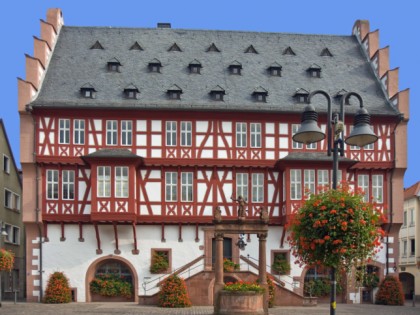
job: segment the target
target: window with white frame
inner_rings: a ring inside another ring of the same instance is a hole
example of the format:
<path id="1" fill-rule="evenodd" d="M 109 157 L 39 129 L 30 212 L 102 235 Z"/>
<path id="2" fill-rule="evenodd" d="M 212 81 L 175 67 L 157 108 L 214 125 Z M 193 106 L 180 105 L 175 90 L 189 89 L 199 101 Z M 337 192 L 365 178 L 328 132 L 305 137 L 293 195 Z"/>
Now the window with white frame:
<path id="1" fill-rule="evenodd" d="M 192 144 L 192 124 L 193 123 L 184 121 L 182 122 L 181 123 L 181 135 L 180 133 L 181 139 L 181 146 L 191 146 Z"/>
<path id="2" fill-rule="evenodd" d="M 166 172 L 165 175 L 165 200 L 169 202 L 172 202 L 177 201 L 177 172 Z"/>
<path id="3" fill-rule="evenodd" d="M 19 227 L 8 224 L 5 224 L 4 226 L 6 230 L 7 234 L 6 238 L 5 239 L 6 242 L 11 243 L 15 245 L 19 245 L 20 243 L 20 231 Z"/>
<path id="4" fill-rule="evenodd" d="M 292 141 L 292 148 L 295 149 L 301 149 L 303 148 L 303 144 L 298 142 Z M 300 126 L 299 124 L 292 124 L 292 138 L 294 134 L 296 134 Z"/>
<path id="5" fill-rule="evenodd" d="M 376 202 L 379 203 L 383 203 L 383 175 L 372 175 L 372 195 Z"/>
<path id="6" fill-rule="evenodd" d="M 4 153 L 3 158 L 3 171 L 8 174 L 10 173 L 10 158 L 6 155 Z"/>
<path id="7" fill-rule="evenodd" d="M 309 193 L 314 194 L 315 192 L 315 170 L 304 169 L 304 180 L 305 194 L 308 190 Z"/>
<path id="8" fill-rule="evenodd" d="M 236 198 L 239 198 L 237 197 L 242 196 L 244 200 L 248 200 L 248 173 L 237 173 L 236 176 Z"/>
<path id="9" fill-rule="evenodd" d="M 298 200 L 302 199 L 302 191 L 301 174 L 301 170 L 299 169 L 294 169 L 290 170 L 290 196 L 291 200 Z"/>
<path id="10" fill-rule="evenodd" d="M 415 224 L 415 220 L 414 216 L 415 216 L 414 208 L 410 208 L 409 210 L 410 214 L 410 226 L 414 226 Z"/>
<path id="11" fill-rule="evenodd" d="M 247 124 L 245 123 L 236 123 L 236 147 L 246 147 L 247 145 Z"/>
<path id="12" fill-rule="evenodd" d="M 402 243 L 402 249 L 403 249 L 402 251 L 403 257 L 407 257 L 407 240 L 403 240 Z"/>
<path id="13" fill-rule="evenodd" d="M 169 146 L 176 146 L 177 144 L 177 125 L 175 121 L 167 121 L 166 124 L 166 145 Z"/>
<path id="14" fill-rule="evenodd" d="M 406 227 L 407 225 L 407 211 L 404 211 L 403 214 L 403 220 L 402 227 Z"/>
<path id="15" fill-rule="evenodd" d="M 56 200 L 58 199 L 58 195 L 59 175 L 58 170 L 47 170 L 46 175 L 47 195 L 47 199 L 50 200 Z"/>
<path id="16" fill-rule="evenodd" d="M 368 203 L 370 199 L 369 194 L 369 175 L 365 174 L 359 174 L 358 176 L 357 183 L 358 187 L 363 190 L 364 194 L 363 200 Z"/>
<path id="17" fill-rule="evenodd" d="M 121 122 L 121 145 L 127 146 L 132 145 L 132 121 L 128 120 L 124 120 L 122 121 Z"/>
<path id="18" fill-rule="evenodd" d="M 256 173 L 252 174 L 252 202 L 257 203 L 262 203 L 264 200 L 264 174 L 260 173 Z"/>
<path id="19" fill-rule="evenodd" d="M 79 119 L 75 119 L 73 123 L 74 125 L 73 136 L 73 140 L 74 144 L 79 145 L 83 145 L 85 142 L 85 120 Z"/>
<path id="20" fill-rule="evenodd" d="M 261 148 L 261 123 L 251 123 L 250 126 L 251 131 L 250 135 L 251 139 L 251 148 Z"/>
<path id="21" fill-rule="evenodd" d="M 75 174 L 73 170 L 63 170 L 62 173 L 62 199 L 65 200 L 74 200 L 74 190 Z"/>
<path id="22" fill-rule="evenodd" d="M 111 167 L 109 166 L 98 166 L 97 171 L 97 196 L 100 197 L 110 197 L 111 195 Z"/>
<path id="23" fill-rule="evenodd" d="M 415 256 L 415 239 L 413 238 L 411 239 L 410 240 L 410 256 Z"/>
<path id="24" fill-rule="evenodd" d="M 21 209 L 21 199 L 20 195 L 16 194 L 14 194 L 14 209 L 18 211 L 22 210 Z"/>
<path id="25" fill-rule="evenodd" d="M 128 167 L 124 166 L 125 167 L 119 166 L 115 168 L 115 197 L 120 198 L 127 198 L 128 196 L 128 185 L 129 187 L 128 178 Z"/>
<path id="26" fill-rule="evenodd" d="M 106 144 L 109 145 L 117 145 L 118 141 L 117 139 L 118 133 L 118 124 L 117 120 L 110 120 L 106 121 Z"/>
<path id="27" fill-rule="evenodd" d="M 329 171 L 327 170 L 318 170 L 317 173 L 317 185 L 322 189 L 326 189 L 324 188 L 329 187 L 330 183 L 329 178 Z"/>
<path id="28" fill-rule="evenodd" d="M 403 240 L 402 243 L 402 248 L 403 248 L 402 252 L 402 256 L 405 256 L 406 258 L 407 254 L 407 240 Z"/>
<path id="29" fill-rule="evenodd" d="M 13 208 L 12 200 L 13 194 L 10 190 L 6 189 L 4 189 L 4 207 L 11 209 Z"/>
<path id="30" fill-rule="evenodd" d="M 59 144 L 69 144 L 70 142 L 70 119 L 59 119 Z"/>
<path id="31" fill-rule="evenodd" d="M 342 172 L 343 171 L 339 170 L 337 172 L 337 187 L 340 186 L 340 185 L 342 181 Z M 331 171 L 331 185 L 332 187 L 333 175 L 333 171 Z"/>
<path id="32" fill-rule="evenodd" d="M 193 173 L 191 172 L 182 172 L 181 175 L 181 201 L 186 202 L 192 202 L 193 200 Z"/>

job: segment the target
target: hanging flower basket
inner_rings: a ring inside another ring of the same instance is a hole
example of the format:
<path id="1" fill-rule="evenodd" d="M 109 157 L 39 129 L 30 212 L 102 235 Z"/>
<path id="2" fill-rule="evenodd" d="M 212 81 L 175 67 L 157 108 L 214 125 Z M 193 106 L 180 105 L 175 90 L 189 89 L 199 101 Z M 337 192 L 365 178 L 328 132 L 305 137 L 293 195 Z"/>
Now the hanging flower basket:
<path id="1" fill-rule="evenodd" d="M 14 253 L 10 251 L 8 251 L 4 249 L 0 249 L 0 271 L 11 271 L 13 267 L 14 263 Z"/>
<path id="2" fill-rule="evenodd" d="M 364 191 L 352 191 L 347 183 L 343 183 L 337 190 L 326 190 L 318 194 L 311 194 L 300 209 L 295 213 L 289 228 L 291 232 L 289 241 L 293 249 L 293 255 L 298 257 L 297 264 L 303 265 L 333 267 L 348 271 L 353 266 L 363 265 L 370 261 L 372 257 L 376 255 L 381 247 L 381 240 L 385 234 L 380 225 L 387 221 L 381 211 L 374 203 L 364 202 Z"/>

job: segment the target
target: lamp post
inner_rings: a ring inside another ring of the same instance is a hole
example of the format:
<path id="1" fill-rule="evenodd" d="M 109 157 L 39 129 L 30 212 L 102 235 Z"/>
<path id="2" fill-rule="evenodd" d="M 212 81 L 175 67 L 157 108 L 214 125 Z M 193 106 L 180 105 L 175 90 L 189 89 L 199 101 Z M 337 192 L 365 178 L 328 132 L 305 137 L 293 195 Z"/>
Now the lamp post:
<path id="1" fill-rule="evenodd" d="M 2 221 L 0 221 L 0 232 L 1 230 L 0 237 L 0 249 L 2 248 L 3 238 L 4 237 L 8 236 L 8 234 L 4 225 Z M 2 270 L 0 270 L 0 308 L 2 305 Z"/>
<path id="2" fill-rule="evenodd" d="M 344 143 L 343 139 L 344 123 L 344 105 L 351 96 L 355 96 L 359 102 L 360 108 L 356 113 L 354 120 L 354 126 L 352 131 L 345 141 L 347 144 L 361 147 L 375 142 L 378 138 L 372 130 L 370 123 L 370 116 L 367 111 L 363 106 L 363 101 L 360 95 L 354 92 L 349 92 L 342 96 L 340 107 L 340 112 L 332 114 L 331 103 L 331 98 L 329 94 L 322 90 L 317 90 L 310 93 L 308 100 L 308 104 L 302 114 L 301 126 L 293 137 L 293 141 L 308 144 L 323 140 L 325 136 L 324 132 L 320 129 L 317 123 L 318 118 L 318 114 L 310 103 L 313 96 L 319 94 L 323 95 L 327 100 L 328 110 L 327 114 L 328 118 L 327 127 L 327 140 L 328 147 L 327 152 L 329 157 L 333 153 L 332 188 L 337 190 L 338 154 L 344 157 Z M 335 315 L 336 303 L 336 267 L 331 267 L 331 282 L 330 315 Z"/>

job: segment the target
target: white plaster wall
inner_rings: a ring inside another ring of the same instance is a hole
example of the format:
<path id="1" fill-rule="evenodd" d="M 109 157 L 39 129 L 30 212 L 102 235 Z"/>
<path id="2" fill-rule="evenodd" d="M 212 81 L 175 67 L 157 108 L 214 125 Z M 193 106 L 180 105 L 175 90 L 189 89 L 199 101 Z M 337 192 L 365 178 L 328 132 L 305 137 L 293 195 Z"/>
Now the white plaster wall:
<path id="1" fill-rule="evenodd" d="M 65 242 L 60 242 L 61 232 L 60 225 L 48 225 L 48 232 L 49 242 L 43 243 L 43 289 L 45 290 L 49 276 L 54 272 L 61 271 L 69 278 L 71 287 L 77 287 L 77 301 L 86 302 L 86 292 L 85 287 L 86 273 L 90 265 L 99 258 L 109 256 L 114 256 L 115 243 L 113 227 L 106 225 L 99 226 L 103 254 L 99 255 L 96 254 L 97 245 L 95 233 L 93 226 L 84 226 L 83 231 L 84 242 L 78 242 L 79 233 L 78 225 L 65 225 Z M 118 226 L 120 256 L 128 260 L 136 269 L 139 281 L 138 286 L 139 294 L 142 289 L 141 285 L 144 277 L 157 278 L 149 272 L 152 248 L 172 248 L 172 268 L 176 269 L 205 253 L 198 248 L 204 243 L 204 231 L 199 231 L 200 242 L 195 242 L 195 227 L 184 226 L 182 232 L 183 242 L 178 242 L 178 227 L 166 226 L 165 231 L 166 242 L 161 242 L 161 226 L 137 226 L 137 232 L 139 255 L 132 255 L 133 243 L 133 235 L 131 226 Z"/>

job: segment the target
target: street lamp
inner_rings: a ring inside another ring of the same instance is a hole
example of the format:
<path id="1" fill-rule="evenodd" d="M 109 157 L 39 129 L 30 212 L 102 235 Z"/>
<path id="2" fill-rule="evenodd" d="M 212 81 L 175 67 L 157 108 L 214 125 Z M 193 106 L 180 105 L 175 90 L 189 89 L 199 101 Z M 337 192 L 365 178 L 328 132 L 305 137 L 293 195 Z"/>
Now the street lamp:
<path id="1" fill-rule="evenodd" d="M 1 232 L 0 239 L 0 248 L 2 248 L 3 238 L 3 237 L 7 237 L 8 235 L 7 231 L 2 221 L 0 221 L 0 227 Z M 0 269 L 0 308 L 2 305 L 2 279 L 1 275 L 2 271 Z"/>
<path id="2" fill-rule="evenodd" d="M 353 129 L 350 134 L 345 140 L 347 144 L 361 147 L 375 142 L 378 138 L 372 130 L 370 123 L 370 116 L 367 111 L 363 106 L 363 101 L 360 95 L 354 92 L 349 92 L 342 96 L 340 107 L 340 113 L 334 113 L 332 116 L 331 102 L 331 98 L 329 94 L 322 90 L 317 90 L 310 93 L 308 100 L 308 104 L 302 114 L 301 126 L 293 137 L 293 141 L 308 144 L 323 140 L 325 136 L 324 132 L 320 129 L 317 123 L 318 115 L 314 108 L 310 103 L 313 96 L 319 94 L 323 95 L 327 99 L 328 111 L 327 133 L 328 157 L 333 153 L 333 172 L 332 188 L 337 190 L 338 157 L 338 153 L 344 157 L 344 143 L 343 139 L 344 123 L 344 105 L 351 96 L 355 96 L 359 101 L 360 108 L 355 114 Z M 334 267 L 331 268 L 331 292 L 330 315 L 335 315 L 336 303 L 336 271 Z"/>

